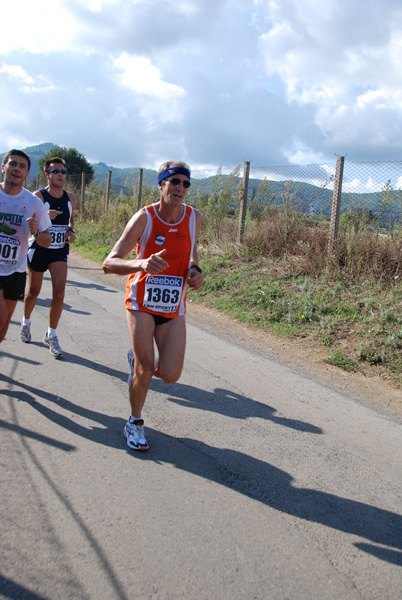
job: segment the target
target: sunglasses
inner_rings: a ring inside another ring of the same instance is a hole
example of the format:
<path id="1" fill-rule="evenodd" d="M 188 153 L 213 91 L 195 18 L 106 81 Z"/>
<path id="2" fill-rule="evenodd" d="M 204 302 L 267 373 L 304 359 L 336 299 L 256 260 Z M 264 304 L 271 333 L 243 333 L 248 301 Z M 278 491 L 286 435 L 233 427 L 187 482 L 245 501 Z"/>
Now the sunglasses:
<path id="1" fill-rule="evenodd" d="M 185 180 L 185 181 L 180 180 L 182 179 L 176 178 L 169 178 L 168 181 L 172 184 L 176 186 L 180 185 L 180 183 L 182 183 L 184 188 L 188 189 L 189 188 L 191 184 L 190 181 Z"/>
<path id="2" fill-rule="evenodd" d="M 67 172 L 67 170 L 65 169 L 56 169 L 56 168 L 46 172 L 53 174 L 66 174 Z"/>

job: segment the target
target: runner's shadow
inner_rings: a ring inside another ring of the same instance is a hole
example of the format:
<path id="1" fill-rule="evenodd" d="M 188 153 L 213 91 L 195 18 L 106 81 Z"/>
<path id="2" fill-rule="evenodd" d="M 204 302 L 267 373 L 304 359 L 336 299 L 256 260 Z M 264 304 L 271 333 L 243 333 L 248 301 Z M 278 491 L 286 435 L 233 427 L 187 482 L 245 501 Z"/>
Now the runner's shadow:
<path id="1" fill-rule="evenodd" d="M 3 380 L 14 389 L 0 390 L 0 394 L 3 394 L 20 402 L 26 402 L 35 410 L 49 420 L 70 432 L 99 444 L 118 449 L 124 448 L 124 442 L 122 436 L 125 420 L 119 417 L 110 416 L 84 407 L 58 395 L 52 394 L 20 381 L 16 381 L 7 376 L 3 376 Z M 55 441 L 30 430 L 28 434 L 24 428 L 19 428 L 19 433 L 51 445 L 60 447 L 60 449 L 68 451 L 75 448 L 69 444 L 62 443 L 58 445 Z M 80 417 L 93 422 L 99 425 L 82 425 L 76 417 Z M 61 413 L 59 409 L 67 411 L 73 415 L 71 418 Z M 0 427 L 11 429 L 9 424 L 0 422 Z M 39 397 L 44 402 L 38 402 Z M 52 408 L 52 404 L 57 408 Z"/>
<path id="2" fill-rule="evenodd" d="M 186 438 L 176 438 L 147 428 L 151 449 L 143 458 L 154 461 L 162 467 L 167 463 L 176 468 L 217 483 L 283 513 L 342 532 L 363 538 L 373 543 L 389 547 L 384 548 L 362 543 L 354 543 L 356 547 L 390 563 L 400 565 L 402 561 L 402 516 L 398 514 L 357 501 L 314 489 L 295 487 L 292 475 L 270 464 L 235 450 L 214 447 L 197 440 Z"/>
<path id="3" fill-rule="evenodd" d="M 14 600 L 18 599 L 25 600 L 47 600 L 43 595 L 39 595 L 20 585 L 11 580 L 4 577 L 0 574 L 0 593 L 2 598 L 8 598 Z"/>
<path id="4" fill-rule="evenodd" d="M 349 534 L 359 536 L 373 543 L 389 547 L 385 550 L 369 544 L 354 544 L 360 549 L 394 564 L 400 564 L 402 545 L 402 517 L 397 514 L 359 502 L 320 491 L 295 487 L 291 475 L 270 464 L 235 450 L 214 447 L 197 440 L 186 438 L 177 438 L 146 428 L 151 445 L 151 452 L 140 454 L 132 453 L 133 457 L 154 461 L 163 468 L 167 462 L 179 469 L 226 487 L 281 512 Z M 122 436 L 123 419 L 103 414 L 21 382 L 15 381 L 7 376 L 3 376 L 4 381 L 12 385 L 14 389 L 0 392 L 21 402 L 26 402 L 45 417 L 75 434 L 93 442 L 129 452 Z M 74 420 L 78 416 L 94 422 L 100 426 L 85 426 Z M 75 415 L 71 418 L 59 413 L 59 408 Z M 45 443 L 53 443 L 45 439 L 39 439 Z M 38 395 L 44 402 L 37 402 Z M 72 448 L 61 448 L 68 451 Z"/>
<path id="5" fill-rule="evenodd" d="M 34 365 L 38 365 L 42 364 L 38 361 L 19 356 L 13 355 L 9 353 L 3 352 L 5 353 L 1 353 L 1 356 L 15 360 L 16 360 L 29 364 Z M 0 378 L 1 380 L 2 376 L 0 373 Z"/>
<path id="6" fill-rule="evenodd" d="M 74 309 L 68 303 L 64 302 L 63 305 L 63 311 L 65 311 L 70 312 L 74 314 L 85 315 L 90 315 L 91 313 L 87 311 L 83 311 Z M 36 302 L 36 306 L 40 306 L 44 308 L 49 308 L 51 303 L 51 298 L 44 298 L 38 297 Z"/>
<path id="7" fill-rule="evenodd" d="M 98 284 L 94 283 L 86 283 L 78 282 L 68 278 L 66 284 L 66 286 L 68 286 L 85 289 L 91 289 L 93 290 L 116 294 L 120 293 L 122 293 L 117 290 Z M 76 269 L 76 267 L 73 268 Z"/>
<path id="8" fill-rule="evenodd" d="M 128 372 L 121 371 L 99 363 L 93 361 L 84 357 L 64 352 L 63 355 L 63 361 L 68 363 L 75 364 L 91 369 L 99 373 L 103 373 L 111 376 L 122 381 L 127 382 Z"/>
<path id="9" fill-rule="evenodd" d="M 33 439 L 68 452 L 77 449 L 73 445 L 64 443 L 44 435 L 36 432 L 31 429 L 27 429 L 23 427 L 9 423 L 0 419 L 0 428 L 5 430 L 12 431 L 20 436 L 24 436 L 26 438 Z M 6 397 L 10 397 L 14 396 L 17 400 L 21 400 L 24 398 L 18 396 L 18 394 L 24 394 L 24 392 L 20 392 L 12 393 L 8 392 Z M 0 391 L 0 395 L 6 392 Z"/>
<path id="10" fill-rule="evenodd" d="M 396 552 L 387 548 L 379 547 L 364 543 L 356 543 L 355 546 L 359 549 L 366 552 L 379 559 L 389 563 L 394 564 L 398 566 L 402 566 L 402 553 Z"/>
<path id="11" fill-rule="evenodd" d="M 322 434 L 323 430 L 319 427 L 313 425 L 299 420 L 282 417 L 275 415 L 276 409 L 268 405 L 229 390 L 217 388 L 212 392 L 208 392 L 190 385 L 178 383 L 172 384 L 166 384 L 160 380 L 154 378 L 151 382 L 150 389 L 169 396 L 169 400 L 177 404 L 191 408 L 213 412 L 232 418 L 245 420 L 253 417 L 268 420 L 283 426 L 307 433 Z"/>

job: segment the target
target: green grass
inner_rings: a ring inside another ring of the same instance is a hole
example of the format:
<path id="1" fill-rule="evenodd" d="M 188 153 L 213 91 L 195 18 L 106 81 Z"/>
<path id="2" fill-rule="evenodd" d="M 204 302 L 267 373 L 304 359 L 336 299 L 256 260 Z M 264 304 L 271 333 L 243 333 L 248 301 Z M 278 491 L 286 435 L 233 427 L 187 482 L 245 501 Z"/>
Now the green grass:
<path id="1" fill-rule="evenodd" d="M 302 337 L 308 339 L 310 343 L 329 349 L 328 362 L 348 371 L 363 371 L 370 366 L 375 366 L 397 385 L 402 385 L 402 313 L 401 309 L 402 285 L 395 282 L 391 288 L 378 281 L 371 281 L 364 277 L 351 285 L 341 281 L 334 281 L 325 274 L 313 278 L 305 276 L 289 276 L 285 258 L 282 264 L 268 259 L 256 259 L 250 262 L 245 262 L 228 254 L 221 256 L 211 256 L 201 250 L 200 261 L 204 268 L 204 284 L 201 290 L 191 295 L 193 302 L 202 302 L 265 331 L 288 338 Z"/>
<path id="2" fill-rule="evenodd" d="M 331 365 L 336 366 L 348 372 L 354 372 L 361 371 L 359 364 L 348 356 L 340 349 L 335 349 L 326 362 Z"/>
<path id="3" fill-rule="evenodd" d="M 78 221 L 76 225 L 77 237 L 76 241 L 74 245 L 84 257 L 89 258 L 101 263 L 106 257 L 121 234 L 121 228 L 114 228 L 110 226 L 110 230 L 105 234 L 105 223 L 97 221 Z"/>

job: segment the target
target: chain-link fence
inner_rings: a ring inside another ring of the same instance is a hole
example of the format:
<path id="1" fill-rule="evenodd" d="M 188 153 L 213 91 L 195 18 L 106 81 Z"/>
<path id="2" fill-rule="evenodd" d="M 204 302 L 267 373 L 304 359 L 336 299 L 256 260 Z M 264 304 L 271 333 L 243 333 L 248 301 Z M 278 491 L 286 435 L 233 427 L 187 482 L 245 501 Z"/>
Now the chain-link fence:
<path id="1" fill-rule="evenodd" d="M 341 213 L 350 212 L 367 224 L 386 230 L 392 230 L 396 227 L 402 227 L 402 162 L 398 161 L 390 162 L 369 162 L 363 163 L 347 162 L 345 159 L 342 187 L 341 204 Z"/>
<path id="2" fill-rule="evenodd" d="M 290 207 L 314 218 L 335 222 L 335 236 L 339 219 L 351 219 L 372 228 L 391 231 L 402 227 L 402 161 L 363 162 L 352 162 L 340 157 L 332 163 L 304 165 L 267 166 L 255 166 L 248 163 L 231 168 L 207 169 L 193 169 L 192 174 L 192 183 L 185 200 L 202 210 L 209 206 L 229 216 L 240 215 L 239 232 L 247 212 L 253 220 L 269 214 L 269 209 L 282 210 Z M 84 210 L 86 201 L 96 194 L 97 201 L 103 197 L 103 210 L 107 212 L 110 202 L 118 196 L 132 198 L 133 206 L 138 208 L 144 198 L 156 201 L 158 197 L 155 170 L 139 169 L 112 170 L 102 177 L 96 174 L 91 184 L 87 175 L 67 175 L 66 187 L 77 194 L 79 210 Z M 45 183 L 38 179 L 37 187 Z M 341 160 L 343 169 L 338 168 Z"/>

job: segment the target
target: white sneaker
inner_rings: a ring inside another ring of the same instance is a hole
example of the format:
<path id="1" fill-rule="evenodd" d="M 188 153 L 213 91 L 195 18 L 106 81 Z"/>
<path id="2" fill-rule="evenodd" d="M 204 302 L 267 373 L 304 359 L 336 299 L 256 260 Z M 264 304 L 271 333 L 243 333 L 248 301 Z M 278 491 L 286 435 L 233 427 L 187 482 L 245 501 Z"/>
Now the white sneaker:
<path id="1" fill-rule="evenodd" d="M 144 422 L 142 419 L 138 419 L 131 424 L 128 420 L 124 428 L 124 434 L 126 438 L 128 447 L 135 450 L 144 451 L 148 450 L 149 446 L 147 441 L 145 437 L 144 428 Z"/>
<path id="2" fill-rule="evenodd" d="M 49 352 L 56 358 L 63 356 L 63 352 L 60 346 L 59 345 L 57 336 L 52 337 L 48 337 L 47 332 L 45 336 L 43 339 L 43 343 L 49 347 Z"/>
<path id="3" fill-rule="evenodd" d="M 21 325 L 20 337 L 22 342 L 27 343 L 31 342 L 31 338 L 30 325 Z"/>

